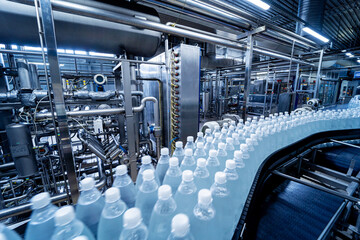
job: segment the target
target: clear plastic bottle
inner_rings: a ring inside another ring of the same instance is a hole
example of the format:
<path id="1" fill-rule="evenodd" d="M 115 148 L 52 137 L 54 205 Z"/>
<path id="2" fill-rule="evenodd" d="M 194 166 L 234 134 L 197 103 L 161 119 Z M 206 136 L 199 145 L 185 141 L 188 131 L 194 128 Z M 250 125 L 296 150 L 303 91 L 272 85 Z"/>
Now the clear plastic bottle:
<path id="1" fill-rule="evenodd" d="M 216 125 L 214 128 L 214 130 L 212 134 L 213 134 L 213 135 L 215 139 L 215 133 L 217 133 L 221 134 L 221 130 L 219 125 Z"/>
<path id="2" fill-rule="evenodd" d="M 227 137 L 230 137 L 231 138 L 233 133 L 235 132 L 235 128 L 232 124 L 229 128 L 228 132 L 227 133 Z"/>
<path id="3" fill-rule="evenodd" d="M 218 144 L 217 157 L 219 161 L 220 165 L 220 169 L 224 169 L 225 167 L 225 162 L 228 158 L 228 157 L 227 153 L 225 149 L 226 145 L 226 144 L 222 142 Z"/>
<path id="4" fill-rule="evenodd" d="M 208 159 L 207 160 L 206 165 L 209 172 L 210 178 L 212 179 L 216 172 L 221 170 L 220 165 L 220 163 L 217 157 L 217 151 L 215 150 L 210 150 Z"/>
<path id="5" fill-rule="evenodd" d="M 194 142 L 194 137 L 192 136 L 188 136 L 187 138 L 187 142 L 184 149 L 185 150 L 190 148 L 190 150 L 191 148 L 194 152 L 196 148 L 196 146 Z"/>
<path id="6" fill-rule="evenodd" d="M 220 143 L 221 142 L 225 143 L 226 142 L 227 134 L 227 130 L 223 128 L 221 131 L 220 139 Z"/>
<path id="7" fill-rule="evenodd" d="M 239 150 L 241 142 L 240 143 L 239 134 L 237 133 L 233 133 L 232 136 L 234 148 L 235 150 Z"/>
<path id="8" fill-rule="evenodd" d="M 120 192 L 120 196 L 122 201 L 126 203 L 127 207 L 130 208 L 135 206 L 136 194 L 136 190 L 135 186 L 133 182 L 128 174 L 128 170 L 126 165 L 121 165 L 116 167 L 116 172 L 115 179 L 113 183 L 113 187 L 119 188 Z"/>
<path id="9" fill-rule="evenodd" d="M 207 155 L 204 149 L 204 143 L 202 142 L 198 142 L 197 145 L 197 149 L 195 151 L 194 156 L 197 158 L 206 158 Z"/>
<path id="10" fill-rule="evenodd" d="M 25 240 L 46 240 L 50 239 L 55 229 L 55 225 L 54 216 L 55 212 L 59 209 L 57 207 L 51 204 L 50 196 L 48 192 L 44 192 L 34 196 L 31 200 L 32 204 L 32 209 L 33 211 L 30 217 L 30 221 L 27 226 L 25 234 Z M 40 231 L 43 234 L 39 234 Z"/>
<path id="11" fill-rule="evenodd" d="M 215 224 L 215 218 L 216 212 L 212 205 L 212 200 L 211 191 L 207 189 L 201 189 L 198 194 L 198 201 L 193 210 L 193 213 L 190 220 L 192 224 L 192 229 L 194 229 L 193 234 L 195 239 L 217 240 L 216 235 L 217 226 Z"/>
<path id="12" fill-rule="evenodd" d="M 185 156 L 182 163 L 181 164 L 180 169 L 181 171 L 188 170 L 194 171 L 196 166 L 195 158 L 194 158 L 193 154 L 193 150 L 191 149 L 185 149 Z"/>
<path id="13" fill-rule="evenodd" d="M 148 238 L 148 231 L 147 227 L 143 223 L 140 209 L 136 208 L 132 208 L 127 210 L 124 214 L 123 219 L 123 231 L 121 232 L 120 239 L 118 240 L 147 240 Z"/>
<path id="14" fill-rule="evenodd" d="M 181 141 L 177 141 L 175 144 L 176 147 L 173 153 L 172 157 L 176 157 L 178 160 L 180 165 L 183 160 L 184 156 L 184 154 L 183 143 Z"/>
<path id="15" fill-rule="evenodd" d="M 68 205 L 68 206 L 61 207 L 60 209 L 55 212 L 55 218 L 54 216 L 56 228 L 51 238 L 51 240 L 67 240 L 75 238 L 79 236 L 85 236 L 90 240 L 95 240 L 95 238 L 92 233 L 84 223 L 76 218 L 73 206 Z"/>
<path id="16" fill-rule="evenodd" d="M 105 206 L 101 214 L 101 217 L 99 222 L 98 235 L 98 240 L 118 240 L 120 236 L 122 230 L 123 222 L 123 215 L 127 208 L 126 204 L 120 199 L 120 192 L 118 188 L 112 187 L 105 192 Z"/>
<path id="17" fill-rule="evenodd" d="M 8 228 L 2 223 L 0 223 L 0 233 L 2 236 L 4 240 L 21 240 L 21 238 L 15 231 L 11 230 Z"/>
<path id="18" fill-rule="evenodd" d="M 171 227 L 169 223 L 170 223 L 175 214 L 175 211 L 177 207 L 175 200 L 172 197 L 172 188 L 168 185 L 161 185 L 158 190 L 158 199 L 154 207 L 150 220 L 149 231 L 150 233 L 149 240 L 153 239 L 154 240 L 166 240 L 169 235 L 171 231 Z"/>
<path id="19" fill-rule="evenodd" d="M 228 138 L 226 139 L 225 150 L 227 154 L 227 159 L 228 159 L 233 156 L 235 149 L 234 144 L 233 146 L 234 140 L 232 138 Z"/>
<path id="20" fill-rule="evenodd" d="M 224 123 L 222 129 L 225 129 L 227 132 L 229 129 L 229 125 L 226 121 L 226 123 Z"/>
<path id="21" fill-rule="evenodd" d="M 169 185 L 172 189 L 172 193 L 174 196 L 182 180 L 182 173 L 180 169 L 178 159 L 175 157 L 171 157 L 169 163 L 169 168 L 166 173 L 163 184 Z"/>
<path id="22" fill-rule="evenodd" d="M 136 181 L 136 188 L 138 191 L 140 186 L 141 186 L 143 179 L 142 175 L 145 170 L 150 169 L 154 171 L 155 173 L 155 169 L 153 165 L 152 166 L 152 161 L 150 156 L 146 155 L 141 158 L 141 162 L 142 164 L 138 173 Z M 159 185 L 159 180 L 156 176 L 155 179 L 156 181 Z"/>
<path id="23" fill-rule="evenodd" d="M 205 152 L 207 153 L 211 150 L 215 149 L 215 147 L 213 143 L 213 139 L 212 137 L 208 137 L 207 136 L 206 141 L 204 148 Z"/>
<path id="24" fill-rule="evenodd" d="M 95 188 L 95 182 L 93 178 L 88 177 L 81 181 L 81 188 L 82 192 L 80 194 L 76 208 L 76 218 L 83 222 L 91 231 L 96 238 L 97 235 L 98 225 L 103 208 L 105 203 L 103 198 L 99 190 Z"/>
<path id="25" fill-rule="evenodd" d="M 205 144 L 204 135 L 202 132 L 198 132 L 197 135 L 197 137 L 195 143 L 196 144 L 200 142 L 203 142 L 201 143 Z"/>
<path id="26" fill-rule="evenodd" d="M 171 226 L 171 232 L 167 239 L 168 240 L 195 240 L 190 230 L 190 224 L 188 216 L 184 214 L 178 214 L 172 219 Z"/>
<path id="27" fill-rule="evenodd" d="M 206 163 L 206 159 L 204 158 L 199 158 L 197 161 L 197 166 L 194 172 L 194 182 L 198 189 L 207 188 L 209 188 L 210 184 L 210 175 L 208 169 L 207 171 Z"/>
<path id="28" fill-rule="evenodd" d="M 239 202 L 239 199 L 242 193 L 239 191 L 240 189 L 238 180 L 239 178 L 238 174 L 236 170 L 236 164 L 234 160 L 227 160 L 226 163 L 226 167 L 224 171 L 224 172 L 226 175 L 227 185 L 229 192 L 233 193 L 231 195 L 230 203 L 234 206 Z M 235 214 L 232 215 L 235 216 Z"/>
<path id="29" fill-rule="evenodd" d="M 196 198 L 197 188 L 194 182 L 193 172 L 189 170 L 185 170 L 182 174 L 182 181 L 180 185 L 179 186 L 174 198 L 176 202 L 177 206 L 177 213 L 184 213 L 188 215 L 192 214 L 192 207 L 188 207 L 190 206 L 194 206 L 196 203 Z"/>
<path id="30" fill-rule="evenodd" d="M 157 200 L 157 191 L 159 186 L 155 180 L 154 171 L 150 169 L 148 169 L 143 172 L 143 182 L 139 189 L 138 193 L 137 194 L 135 206 L 141 210 L 142 215 L 144 224 L 148 226 L 153 208 Z"/>
<path id="31" fill-rule="evenodd" d="M 217 172 L 215 175 L 215 180 L 213 184 L 210 189 L 212 196 L 214 200 L 213 205 L 215 209 L 217 209 L 216 225 L 218 226 L 217 231 L 217 239 L 230 239 L 224 237 L 228 235 L 229 226 L 233 226 L 233 207 L 231 203 L 230 193 L 227 187 L 226 180 L 226 174 L 223 172 Z"/>
<path id="32" fill-rule="evenodd" d="M 169 166 L 169 158 L 170 160 L 169 153 L 169 149 L 167 148 L 162 148 L 161 151 L 161 155 L 159 159 L 155 170 L 155 174 L 158 179 L 159 179 L 160 185 L 162 184 L 167 170 L 168 170 Z"/>
<path id="33" fill-rule="evenodd" d="M 212 132 L 210 128 L 208 128 L 205 130 L 205 134 L 204 138 L 206 141 L 207 137 L 213 137 Z"/>
<path id="34" fill-rule="evenodd" d="M 219 143 L 221 142 L 220 137 L 221 133 L 218 132 L 214 134 L 214 137 L 213 142 L 212 142 L 216 150 L 217 148 Z"/>

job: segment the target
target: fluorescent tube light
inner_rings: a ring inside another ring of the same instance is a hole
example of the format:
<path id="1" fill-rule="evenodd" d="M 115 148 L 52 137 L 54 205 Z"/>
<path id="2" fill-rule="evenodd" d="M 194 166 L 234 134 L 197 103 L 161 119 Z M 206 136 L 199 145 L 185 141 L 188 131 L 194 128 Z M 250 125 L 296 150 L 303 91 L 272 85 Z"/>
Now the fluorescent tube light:
<path id="1" fill-rule="evenodd" d="M 43 66 L 45 64 L 41 62 L 29 62 L 29 64 L 31 64 Z M 63 67 L 65 65 L 63 64 L 59 64 L 59 67 Z M 46 63 L 46 66 L 49 66 L 49 63 Z"/>
<path id="2" fill-rule="evenodd" d="M 358 59 L 357 62 L 360 63 L 360 59 Z"/>
<path id="3" fill-rule="evenodd" d="M 85 51 L 79 50 L 75 50 L 75 54 L 82 55 L 87 55 L 87 52 Z"/>
<path id="4" fill-rule="evenodd" d="M 265 10 L 268 10 L 270 7 L 270 5 L 260 0 L 248 0 L 246 1 L 250 2 L 255 5 Z"/>
<path id="5" fill-rule="evenodd" d="M 311 35 L 326 43 L 329 42 L 329 41 L 330 40 L 325 37 L 316 32 L 308 27 L 304 27 L 302 30 Z"/>
<path id="6" fill-rule="evenodd" d="M 113 54 L 102 53 L 94 52 L 89 52 L 89 55 L 93 56 L 108 57 L 113 57 L 114 59 L 115 55 Z"/>
<path id="7" fill-rule="evenodd" d="M 349 53 L 344 54 L 347 56 L 351 56 L 353 54 Z"/>

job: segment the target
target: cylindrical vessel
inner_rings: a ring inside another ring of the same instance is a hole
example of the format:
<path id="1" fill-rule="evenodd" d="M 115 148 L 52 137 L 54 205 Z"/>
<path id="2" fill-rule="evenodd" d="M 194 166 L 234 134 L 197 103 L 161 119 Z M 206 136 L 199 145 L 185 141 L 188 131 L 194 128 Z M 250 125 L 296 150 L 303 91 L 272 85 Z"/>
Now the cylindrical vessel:
<path id="1" fill-rule="evenodd" d="M 16 62 L 18 73 L 20 88 L 22 90 L 30 90 L 32 89 L 32 85 L 31 80 L 29 68 L 27 61 L 24 59 L 16 59 Z"/>
<path id="2" fill-rule="evenodd" d="M 41 89 L 40 81 L 38 75 L 37 66 L 34 64 L 28 64 L 30 73 L 30 77 L 32 86 L 32 89 Z"/>
<path id="3" fill-rule="evenodd" d="M 8 139 L 10 147 L 11 155 L 14 161 L 14 163 L 18 173 L 18 176 L 23 178 L 32 176 L 38 173 L 38 169 L 32 142 L 31 137 L 30 131 L 27 125 L 23 124 L 18 124 L 14 123 L 6 126 L 6 132 Z"/>
<path id="4" fill-rule="evenodd" d="M 209 109 L 209 107 L 210 93 L 208 92 L 204 92 L 203 94 L 202 105 L 203 111 L 205 115 L 206 115 Z"/>

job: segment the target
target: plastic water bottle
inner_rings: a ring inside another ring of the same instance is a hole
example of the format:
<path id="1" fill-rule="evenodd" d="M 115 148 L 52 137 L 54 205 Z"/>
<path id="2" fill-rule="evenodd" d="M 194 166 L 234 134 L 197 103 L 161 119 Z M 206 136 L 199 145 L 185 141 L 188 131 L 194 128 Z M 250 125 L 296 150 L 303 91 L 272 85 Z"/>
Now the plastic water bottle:
<path id="1" fill-rule="evenodd" d="M 132 208 L 127 210 L 124 214 L 123 219 L 123 231 L 122 231 L 120 236 L 120 240 L 147 240 L 148 238 L 148 231 L 147 227 L 143 223 L 140 209 L 136 208 Z"/>
<path id="2" fill-rule="evenodd" d="M 216 172 L 221 170 L 220 165 L 220 163 L 217 157 L 217 151 L 215 150 L 210 150 L 208 160 L 207 158 L 206 166 L 209 172 L 210 176 L 212 179 Z"/>
<path id="3" fill-rule="evenodd" d="M 229 226 L 233 226 L 233 207 L 231 204 L 230 193 L 227 187 L 226 173 L 222 172 L 217 172 L 215 175 L 215 180 L 213 184 L 210 189 L 212 196 L 214 200 L 214 208 L 217 209 L 216 225 L 218 226 L 217 231 L 217 239 L 225 239 L 225 237 L 228 233 Z"/>
<path id="4" fill-rule="evenodd" d="M 176 202 L 177 206 L 177 212 L 180 213 L 180 212 L 189 215 L 192 213 L 192 207 L 188 207 L 190 206 L 194 206 L 196 203 L 196 198 L 197 188 L 194 182 L 193 172 L 189 170 L 185 170 L 182 174 L 182 181 L 180 185 L 179 186 L 174 198 Z"/>
<path id="5" fill-rule="evenodd" d="M 182 180 L 182 173 L 180 169 L 178 160 L 176 157 L 172 157 L 169 161 L 169 168 L 166 173 L 163 184 L 165 185 L 169 185 L 170 186 L 172 190 L 172 193 L 174 196 Z"/>
<path id="6" fill-rule="evenodd" d="M 206 159 L 202 158 L 199 158 L 197 161 L 197 166 L 194 172 L 194 182 L 198 189 L 207 188 L 209 188 L 210 184 L 210 175 L 208 169 L 207 171 L 206 163 Z"/>
<path id="7" fill-rule="evenodd" d="M 95 188 L 95 182 L 93 178 L 88 177 L 81 181 L 81 188 L 82 192 L 80 194 L 76 208 L 76 217 L 81 221 L 91 230 L 95 237 L 97 236 L 98 225 L 100 218 L 104 205 L 104 200 L 99 190 Z"/>
<path id="8" fill-rule="evenodd" d="M 206 142 L 204 146 L 204 149 L 206 153 L 209 153 L 209 151 L 215 149 L 215 147 L 213 143 L 213 138 L 211 137 L 207 137 L 206 140 Z"/>
<path id="9" fill-rule="evenodd" d="M 21 240 L 21 237 L 14 231 L 8 228 L 2 223 L 0 223 L 0 233 L 4 240 Z"/>
<path id="10" fill-rule="evenodd" d="M 196 148 L 196 146 L 194 142 L 194 137 L 192 136 L 188 136 L 187 138 L 187 142 L 184 149 L 185 150 L 189 148 L 193 150 L 194 152 Z"/>
<path id="11" fill-rule="evenodd" d="M 98 240 L 118 240 L 120 236 L 122 230 L 123 222 L 123 215 L 127 208 L 125 203 L 120 199 L 120 192 L 118 188 L 113 187 L 108 189 L 105 193 L 105 206 L 101 214 L 101 217 L 99 222 L 98 235 Z"/>
<path id="12" fill-rule="evenodd" d="M 218 144 L 217 157 L 220 163 L 220 169 L 224 169 L 225 165 L 225 162 L 228 158 L 227 152 L 225 150 L 226 144 L 222 142 Z"/>
<path id="13" fill-rule="evenodd" d="M 147 155 L 145 156 L 143 156 L 141 160 L 142 164 L 138 173 L 136 181 L 136 187 L 138 191 L 140 186 L 141 186 L 143 179 L 142 175 L 145 170 L 150 169 L 154 171 L 155 173 L 155 169 L 151 162 L 151 157 Z M 157 178 L 155 178 L 156 181 L 159 185 L 159 179 Z"/>
<path id="14" fill-rule="evenodd" d="M 215 133 L 214 136 L 213 142 L 212 142 L 215 148 L 216 150 L 217 148 L 219 143 L 221 142 L 220 137 L 220 133 Z"/>
<path id="15" fill-rule="evenodd" d="M 191 149 L 185 149 L 185 156 L 182 162 L 180 167 L 181 171 L 189 170 L 194 171 L 196 166 L 195 158 L 193 156 L 193 150 Z"/>
<path id="16" fill-rule="evenodd" d="M 205 144 L 204 135 L 202 132 L 198 132 L 197 135 L 197 137 L 195 143 L 196 144 L 200 142 L 203 142 L 201 143 Z"/>
<path id="17" fill-rule="evenodd" d="M 225 129 L 227 132 L 229 129 L 229 125 L 226 121 L 223 125 L 223 128 L 221 129 Z"/>
<path id="18" fill-rule="evenodd" d="M 161 151 L 161 155 L 158 161 L 155 172 L 156 177 L 159 179 L 160 185 L 162 184 L 167 170 L 169 167 L 169 158 L 170 160 L 169 153 L 169 149 L 167 148 L 162 148 Z"/>
<path id="19" fill-rule="evenodd" d="M 227 134 L 227 130 L 223 128 L 221 131 L 220 139 L 220 143 L 221 142 L 225 143 L 226 142 Z"/>
<path id="20" fill-rule="evenodd" d="M 155 180 L 154 171 L 150 169 L 148 169 L 143 172 L 143 182 L 141 185 L 137 194 L 135 206 L 141 210 L 142 215 L 144 224 L 148 226 L 153 208 L 157 200 L 157 195 L 158 185 L 156 181 Z"/>
<path id="21" fill-rule="evenodd" d="M 207 189 L 201 189 L 198 194 L 198 201 L 193 210 L 193 213 L 191 217 L 192 229 L 196 229 L 193 232 L 195 240 L 196 239 L 216 240 L 216 233 L 217 227 L 215 224 L 215 218 L 216 212 L 212 205 L 212 200 L 211 191 Z"/>
<path id="22" fill-rule="evenodd" d="M 48 192 L 44 192 L 34 196 L 31 200 L 32 206 L 33 211 L 30 217 L 30 222 L 28 223 L 25 235 L 25 240 L 46 240 L 50 239 L 55 229 L 55 225 L 54 216 L 55 212 L 59 209 L 57 207 L 51 204 L 50 196 Z"/>
<path id="23" fill-rule="evenodd" d="M 176 157 L 178 160 L 180 165 L 184 157 L 184 153 L 183 144 L 181 141 L 177 141 L 175 144 L 176 147 L 173 153 L 172 157 Z"/>
<path id="24" fill-rule="evenodd" d="M 229 128 L 228 132 L 227 133 L 227 137 L 230 137 L 231 138 L 233 133 L 235 132 L 235 128 L 232 124 Z"/>
<path id="25" fill-rule="evenodd" d="M 208 128 L 205 130 L 205 134 L 204 139 L 206 140 L 207 137 L 213 137 L 213 136 L 212 132 L 210 128 Z"/>
<path id="26" fill-rule="evenodd" d="M 241 195 L 240 189 L 242 189 L 238 186 L 242 183 L 239 184 L 238 180 L 239 178 L 238 174 L 236 170 L 236 164 L 234 160 L 227 160 L 226 163 L 226 167 L 224 171 L 224 172 L 226 175 L 227 185 L 228 189 L 231 194 L 230 204 L 233 206 L 234 206 L 239 202 L 239 198 Z M 235 217 L 235 214 L 232 215 Z"/>
<path id="27" fill-rule="evenodd" d="M 195 151 L 194 156 L 197 158 L 206 158 L 207 156 L 207 154 L 204 149 L 204 143 L 202 142 L 198 142 L 197 145 L 197 149 Z"/>
<path id="28" fill-rule="evenodd" d="M 188 216 L 184 214 L 178 214 L 172 219 L 171 226 L 171 232 L 167 239 L 168 240 L 195 240 L 190 230 L 190 225 Z"/>
<path id="29" fill-rule="evenodd" d="M 217 124 L 214 128 L 214 130 L 212 134 L 213 134 L 213 137 L 215 137 L 215 133 L 217 133 L 221 134 L 220 126 L 218 125 Z"/>
<path id="30" fill-rule="evenodd" d="M 90 240 L 95 240 L 95 238 L 92 233 L 86 225 L 81 221 L 76 218 L 73 206 L 64 206 L 55 212 L 55 217 L 54 215 L 55 223 L 56 227 L 54 233 L 51 238 L 51 240 L 67 240 L 75 238 L 79 236 L 85 236 Z"/>
<path id="31" fill-rule="evenodd" d="M 168 185 L 161 185 L 158 190 L 158 199 L 154 207 L 150 220 L 149 230 L 150 234 L 149 239 L 158 240 L 166 240 L 170 233 L 171 229 L 170 223 L 175 214 L 175 211 L 177 207 L 175 200 L 172 197 L 172 188 Z"/>
<path id="32" fill-rule="evenodd" d="M 235 150 L 239 150 L 241 142 L 240 143 L 239 134 L 237 133 L 233 133 L 232 136 L 234 148 Z"/>
<path id="33" fill-rule="evenodd" d="M 121 165 L 116 167 L 116 172 L 115 179 L 113 185 L 113 187 L 119 188 L 120 192 L 120 196 L 122 201 L 126 203 L 127 207 L 130 208 L 135 206 L 136 194 L 136 189 L 134 184 L 130 177 L 127 173 L 128 173 L 127 166 L 125 165 Z"/>
<path id="34" fill-rule="evenodd" d="M 233 144 L 234 140 L 232 138 L 228 138 L 226 139 L 225 150 L 227 154 L 227 159 L 228 159 L 233 156 L 235 149 L 234 145 Z"/>

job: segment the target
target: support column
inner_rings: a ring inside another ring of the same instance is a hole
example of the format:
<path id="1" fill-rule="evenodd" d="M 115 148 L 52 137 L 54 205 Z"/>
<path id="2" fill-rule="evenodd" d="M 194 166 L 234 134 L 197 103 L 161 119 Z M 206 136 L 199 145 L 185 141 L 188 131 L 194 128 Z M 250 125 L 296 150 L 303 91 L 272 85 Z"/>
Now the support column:
<path id="1" fill-rule="evenodd" d="M 250 34 L 247 38 L 247 45 L 245 59 L 245 73 L 244 92 L 243 102 L 242 115 L 243 120 L 245 123 L 247 115 L 246 114 L 248 98 L 249 94 L 249 90 L 251 79 L 251 71 L 253 55 L 253 36 L 251 35 Z"/>
<path id="2" fill-rule="evenodd" d="M 323 58 L 324 50 L 323 48 L 320 53 L 319 61 L 318 65 L 316 81 L 314 92 L 314 98 L 318 98 L 318 91 L 321 79 L 321 71 Z"/>

